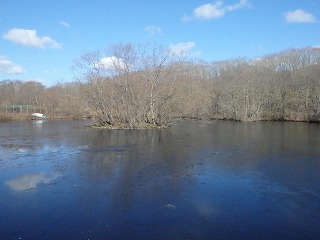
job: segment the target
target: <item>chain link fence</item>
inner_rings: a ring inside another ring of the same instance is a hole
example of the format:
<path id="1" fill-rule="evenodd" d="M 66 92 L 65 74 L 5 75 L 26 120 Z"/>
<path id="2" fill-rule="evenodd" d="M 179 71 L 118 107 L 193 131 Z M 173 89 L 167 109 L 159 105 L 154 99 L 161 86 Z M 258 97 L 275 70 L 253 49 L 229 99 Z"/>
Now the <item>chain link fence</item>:
<path id="1" fill-rule="evenodd" d="M 11 114 L 30 114 L 38 112 L 43 113 L 44 109 L 44 108 L 38 106 L 30 105 L 0 105 L 0 113 Z"/>

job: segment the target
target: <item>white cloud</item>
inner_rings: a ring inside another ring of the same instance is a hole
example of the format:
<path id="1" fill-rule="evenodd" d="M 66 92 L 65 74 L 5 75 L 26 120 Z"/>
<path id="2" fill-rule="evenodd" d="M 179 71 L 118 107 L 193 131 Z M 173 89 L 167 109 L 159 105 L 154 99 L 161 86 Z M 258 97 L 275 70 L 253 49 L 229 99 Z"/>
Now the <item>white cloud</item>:
<path id="1" fill-rule="evenodd" d="M 156 25 L 149 25 L 144 28 L 144 29 L 149 35 L 153 36 L 157 34 L 161 34 L 162 32 L 160 27 Z"/>
<path id="2" fill-rule="evenodd" d="M 286 12 L 285 14 L 285 18 L 286 22 L 293 23 L 309 23 L 316 22 L 316 17 L 312 15 L 312 14 L 300 9 L 295 9 L 297 10 Z"/>
<path id="3" fill-rule="evenodd" d="M 186 15 L 181 19 L 184 21 L 189 21 L 193 19 L 206 20 L 223 17 L 227 12 L 235 11 L 236 10 L 249 6 L 249 4 L 248 0 L 241 0 L 237 3 L 233 5 L 230 5 L 224 6 L 223 1 L 218 0 L 220 1 L 217 1 L 213 4 L 209 3 L 202 5 L 194 9 L 192 14 L 190 15 Z"/>
<path id="4" fill-rule="evenodd" d="M 59 21 L 58 23 L 64 27 L 69 28 L 70 26 L 70 24 L 64 21 Z"/>
<path id="5" fill-rule="evenodd" d="M 55 41 L 49 37 L 48 36 L 38 37 L 37 34 L 36 30 L 22 29 L 13 29 L 4 35 L 4 39 L 6 39 L 20 45 L 27 47 L 44 48 L 48 47 L 53 48 L 61 48 L 63 44 L 60 44 Z"/>
<path id="6" fill-rule="evenodd" d="M 0 56 L 0 72 L 10 74 L 19 74 L 24 72 L 24 71 L 23 67 L 20 66 L 9 60 L 4 56 Z"/>
<path id="7" fill-rule="evenodd" d="M 192 51 L 195 47 L 196 46 L 195 42 L 192 42 L 188 41 L 190 42 L 185 42 L 174 44 L 170 44 L 170 45 L 169 49 L 172 54 L 178 56 L 182 57 L 191 56 L 197 56 L 201 54 L 201 52 L 199 51 Z"/>
<path id="8" fill-rule="evenodd" d="M 225 12 L 221 7 L 223 5 L 222 1 L 218 1 L 214 4 L 212 4 L 208 3 L 198 7 L 193 11 L 193 15 L 198 19 L 205 19 L 218 18 L 223 16 Z"/>
<path id="9" fill-rule="evenodd" d="M 116 56 L 110 56 L 112 57 L 107 57 L 100 59 L 100 61 L 96 63 L 96 67 L 103 70 L 111 71 L 115 71 L 121 69 L 125 69 L 127 66 L 123 60 L 123 59 L 115 57 Z"/>

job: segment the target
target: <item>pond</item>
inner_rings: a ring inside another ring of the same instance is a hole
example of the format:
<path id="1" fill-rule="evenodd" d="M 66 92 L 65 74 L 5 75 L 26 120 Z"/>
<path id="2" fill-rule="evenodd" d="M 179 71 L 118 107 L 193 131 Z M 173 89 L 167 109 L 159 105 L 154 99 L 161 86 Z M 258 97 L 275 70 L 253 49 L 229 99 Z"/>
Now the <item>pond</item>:
<path id="1" fill-rule="evenodd" d="M 51 239 L 232 239 L 320 239 L 320 125 L 303 123 L 271 122 L 244 123 L 225 121 L 202 122 L 198 121 L 177 121 L 171 128 L 159 130 L 103 130 L 84 127 L 87 123 L 82 121 L 26 121 L 0 123 L 0 239 Z"/>

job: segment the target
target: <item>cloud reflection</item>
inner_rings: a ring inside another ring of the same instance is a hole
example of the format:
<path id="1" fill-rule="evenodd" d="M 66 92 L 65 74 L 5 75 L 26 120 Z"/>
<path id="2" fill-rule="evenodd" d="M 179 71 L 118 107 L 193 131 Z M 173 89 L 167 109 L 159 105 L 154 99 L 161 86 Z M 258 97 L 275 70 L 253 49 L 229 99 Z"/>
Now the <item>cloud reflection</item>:
<path id="1" fill-rule="evenodd" d="M 54 180 L 55 179 L 61 176 L 61 174 L 57 173 L 50 174 L 46 174 L 42 172 L 39 173 L 27 174 L 19 176 L 13 179 L 6 181 L 5 184 L 11 188 L 9 189 L 16 191 L 20 191 L 30 189 L 37 188 L 38 184 L 43 183 L 47 184 Z"/>

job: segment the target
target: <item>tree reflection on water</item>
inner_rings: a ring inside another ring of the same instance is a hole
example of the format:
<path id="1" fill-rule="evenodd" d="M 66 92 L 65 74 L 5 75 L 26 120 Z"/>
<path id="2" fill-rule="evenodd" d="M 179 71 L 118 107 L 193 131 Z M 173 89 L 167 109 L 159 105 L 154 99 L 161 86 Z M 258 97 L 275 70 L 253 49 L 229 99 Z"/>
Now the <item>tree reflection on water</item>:
<path id="1" fill-rule="evenodd" d="M 0 187 L 0 207 L 1 217 L 7 221 L 0 223 L 0 233 L 8 239 L 16 239 L 24 235 L 28 239 L 210 239 L 214 236 L 219 239 L 316 239 L 320 234 L 318 226 L 319 220 L 320 164 L 318 156 L 320 155 L 320 126 L 301 123 L 280 123 L 264 122 L 256 123 L 179 121 L 169 129 L 155 130 L 105 130 L 77 127 L 76 122 L 44 122 L 41 132 L 34 132 L 34 126 L 27 123 L 19 128 L 19 138 L 14 131 L 0 131 L 1 145 L 0 168 L 2 172 L 0 180 L 6 184 Z M 36 191 L 22 191 L 34 188 Z M 14 235 L 17 231 L 21 236 Z"/>

